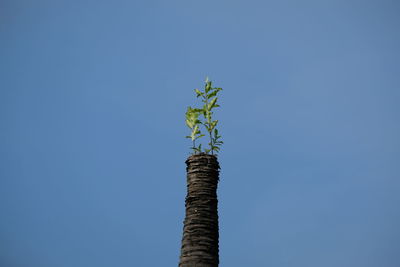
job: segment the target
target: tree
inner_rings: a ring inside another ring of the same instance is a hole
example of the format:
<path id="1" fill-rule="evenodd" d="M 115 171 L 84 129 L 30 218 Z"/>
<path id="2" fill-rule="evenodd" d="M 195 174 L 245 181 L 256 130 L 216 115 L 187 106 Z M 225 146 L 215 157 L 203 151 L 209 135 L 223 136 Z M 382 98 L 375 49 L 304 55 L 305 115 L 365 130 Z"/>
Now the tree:
<path id="1" fill-rule="evenodd" d="M 221 144 L 220 137 L 216 128 L 218 121 L 212 120 L 212 109 L 218 106 L 216 103 L 217 99 L 216 95 L 222 88 L 211 88 L 211 82 L 207 78 L 204 93 L 196 89 L 197 97 L 202 96 L 204 105 L 202 109 L 198 109 L 189 107 L 186 116 L 186 123 L 192 131 L 188 138 L 192 138 L 193 144 L 192 150 L 193 154 L 186 159 L 187 183 L 187 194 L 185 202 L 186 212 L 184 223 L 181 251 L 179 267 L 217 267 L 219 264 L 219 237 L 217 189 L 218 185 L 220 168 L 217 156 L 214 152 L 218 152 Z M 209 134 L 210 140 L 208 149 L 201 151 L 201 144 L 196 148 L 195 140 L 203 136 L 200 131 L 200 125 L 204 126 Z M 204 122 L 199 120 L 199 114 L 203 115 Z"/>

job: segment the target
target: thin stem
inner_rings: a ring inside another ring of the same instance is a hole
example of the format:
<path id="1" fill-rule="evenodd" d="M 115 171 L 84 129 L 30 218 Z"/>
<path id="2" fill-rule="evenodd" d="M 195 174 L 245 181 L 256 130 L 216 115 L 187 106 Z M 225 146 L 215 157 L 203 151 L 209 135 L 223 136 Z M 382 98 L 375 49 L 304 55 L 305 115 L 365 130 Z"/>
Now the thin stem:
<path id="1" fill-rule="evenodd" d="M 206 116 L 208 127 L 209 128 L 207 130 L 208 130 L 209 134 L 210 138 L 210 147 L 211 153 L 213 156 L 212 139 L 212 132 L 213 131 L 209 130 L 211 127 L 211 113 L 208 109 L 208 98 L 207 93 L 205 93 L 205 97 L 203 98 L 205 98 L 206 108 Z"/>
<path id="2" fill-rule="evenodd" d="M 209 132 L 210 136 L 210 141 L 211 149 L 211 153 L 213 156 L 213 148 L 212 135 L 212 131 Z"/>

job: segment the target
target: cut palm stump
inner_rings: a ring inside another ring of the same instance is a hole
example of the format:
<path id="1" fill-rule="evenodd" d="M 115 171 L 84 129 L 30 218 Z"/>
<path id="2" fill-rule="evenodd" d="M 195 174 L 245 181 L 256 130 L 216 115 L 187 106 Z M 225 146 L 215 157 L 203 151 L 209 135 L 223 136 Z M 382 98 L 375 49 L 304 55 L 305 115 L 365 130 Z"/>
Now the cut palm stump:
<path id="1" fill-rule="evenodd" d="M 220 167 L 216 156 L 203 153 L 192 155 L 186 160 L 187 168 L 187 194 L 185 203 L 186 209 L 186 215 L 184 221 L 183 234 L 181 252 L 179 267 L 217 267 L 219 264 L 219 237 L 218 214 L 218 208 L 217 189 L 219 178 L 219 171 Z"/>

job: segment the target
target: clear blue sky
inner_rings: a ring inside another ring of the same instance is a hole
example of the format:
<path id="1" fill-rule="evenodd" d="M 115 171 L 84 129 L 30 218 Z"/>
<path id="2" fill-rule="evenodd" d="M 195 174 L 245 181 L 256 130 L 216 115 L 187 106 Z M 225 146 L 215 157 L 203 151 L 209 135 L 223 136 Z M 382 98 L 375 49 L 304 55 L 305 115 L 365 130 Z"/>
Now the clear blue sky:
<path id="1" fill-rule="evenodd" d="M 222 168 L 219 193 L 221 267 L 265 266 L 284 267 L 398 267 L 400 263 L 400 122 L 400 3 L 394 0 L 358 1 L 254 1 L 151 1 L 35 1 L 1 0 L 0 8 L 0 266 L 9 267 L 143 267 L 176 266 L 178 262 L 184 214 L 186 187 L 184 162 L 189 152 L 188 130 L 184 124 L 184 112 L 195 100 L 194 88 L 201 87 L 207 75 L 221 88 L 221 107 L 217 114 L 224 143 L 219 157 Z"/>

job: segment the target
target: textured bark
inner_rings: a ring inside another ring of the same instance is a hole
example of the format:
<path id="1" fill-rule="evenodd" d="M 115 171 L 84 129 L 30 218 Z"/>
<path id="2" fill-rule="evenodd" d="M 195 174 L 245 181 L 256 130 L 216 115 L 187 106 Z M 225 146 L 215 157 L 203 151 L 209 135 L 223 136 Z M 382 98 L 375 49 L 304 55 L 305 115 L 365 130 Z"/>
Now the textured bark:
<path id="1" fill-rule="evenodd" d="M 202 153 L 190 156 L 186 161 L 187 167 L 187 181 L 186 214 L 184 223 L 181 253 L 179 267 L 217 267 L 219 263 L 219 240 L 218 217 L 218 210 L 217 189 L 219 178 L 219 164 L 216 156 Z"/>

